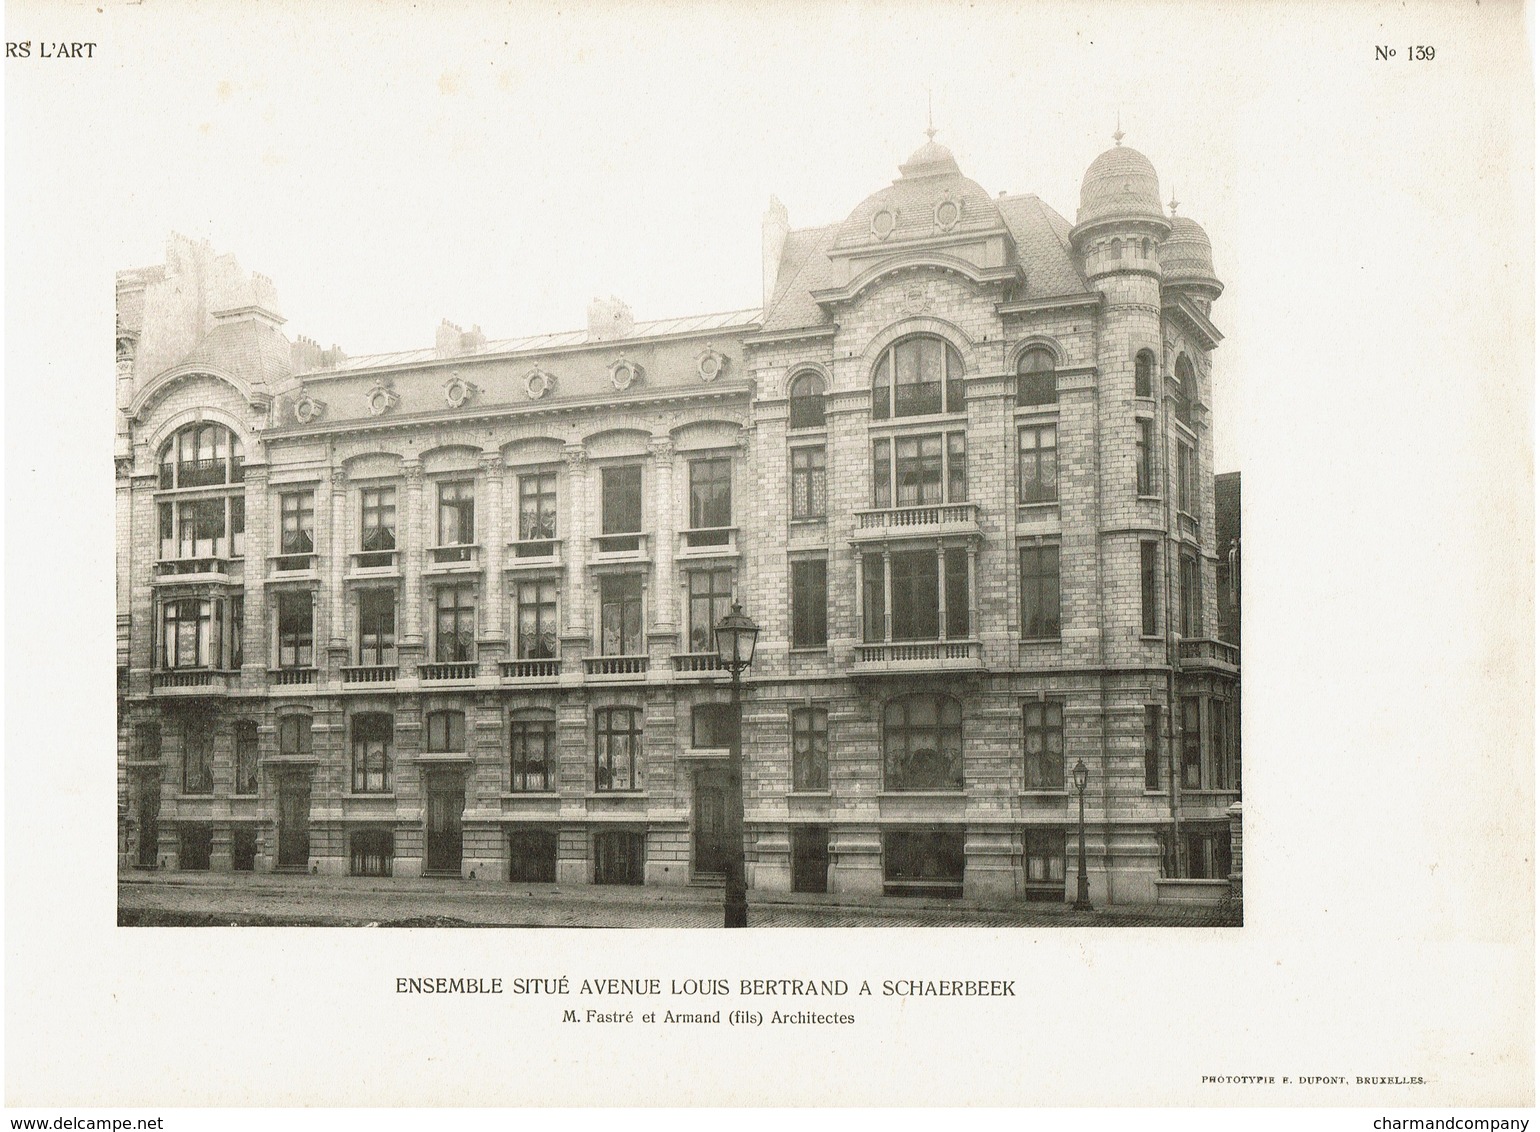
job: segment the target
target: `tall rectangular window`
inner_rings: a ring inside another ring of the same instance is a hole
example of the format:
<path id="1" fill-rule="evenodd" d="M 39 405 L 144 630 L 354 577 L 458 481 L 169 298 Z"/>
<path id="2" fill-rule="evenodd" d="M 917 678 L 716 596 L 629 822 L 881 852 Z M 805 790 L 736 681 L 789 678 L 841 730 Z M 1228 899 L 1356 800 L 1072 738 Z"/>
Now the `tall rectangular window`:
<path id="1" fill-rule="evenodd" d="M 1034 544 L 1020 547 L 1020 579 L 1022 634 L 1024 638 L 1057 638 L 1060 634 L 1060 567 L 1059 546 L 1055 544 Z"/>
<path id="2" fill-rule="evenodd" d="M 518 481 L 519 501 L 519 541 L 532 541 L 555 540 L 557 533 L 557 500 L 556 489 L 557 477 L 554 471 L 519 475 Z M 543 548 L 520 548 L 521 554 L 543 550 Z"/>
<path id="3" fill-rule="evenodd" d="M 1140 590 L 1141 612 L 1141 634 L 1145 636 L 1158 636 L 1157 605 L 1157 576 L 1158 544 L 1151 541 L 1140 542 Z"/>
<path id="4" fill-rule="evenodd" d="M 474 660 L 474 645 L 476 626 L 475 589 L 473 585 L 440 586 L 435 594 L 436 625 L 435 660 L 439 663 L 463 663 Z"/>
<path id="5" fill-rule="evenodd" d="M 728 527 L 732 524 L 731 491 L 731 460 L 725 456 L 692 460 L 689 464 L 690 486 L 690 522 L 692 530 Z M 724 534 L 719 537 L 723 543 L 727 539 Z M 699 540 L 691 545 L 702 545 Z"/>
<path id="6" fill-rule="evenodd" d="M 244 594 L 234 594 L 228 599 L 229 609 L 229 668 L 234 671 L 239 669 L 243 666 Z"/>
<path id="7" fill-rule="evenodd" d="M 143 762 L 159 762 L 162 756 L 162 731 L 159 723 L 148 722 L 139 724 L 134 728 L 137 744 L 137 760 Z"/>
<path id="8" fill-rule="evenodd" d="M 935 640 L 940 636 L 939 610 L 938 561 L 934 550 L 892 553 L 890 557 L 892 596 L 892 640 Z"/>
<path id="9" fill-rule="evenodd" d="M 931 506 L 946 502 L 964 502 L 968 496 L 966 436 L 961 432 L 943 434 L 917 435 L 877 439 L 872 443 L 873 489 L 873 506 L 877 508 Z"/>
<path id="10" fill-rule="evenodd" d="M 1195 639 L 1202 635 L 1202 618 L 1198 560 L 1196 553 L 1189 550 L 1183 550 L 1180 559 L 1180 570 L 1179 587 L 1181 606 L 1181 633 L 1184 638 Z"/>
<path id="11" fill-rule="evenodd" d="M 163 502 L 158 505 L 158 522 L 160 546 L 159 558 L 164 561 L 176 558 L 178 545 L 176 536 L 174 503 Z"/>
<path id="12" fill-rule="evenodd" d="M 517 636 L 517 656 L 521 659 L 550 659 L 558 656 L 559 634 L 557 619 L 557 582 L 551 578 L 518 582 L 515 592 Z"/>
<path id="13" fill-rule="evenodd" d="M 283 668 L 309 668 L 315 664 L 313 644 L 313 605 L 311 591 L 280 591 L 277 595 L 278 639 L 278 667 Z"/>
<path id="14" fill-rule="evenodd" d="M 311 555 L 314 551 L 314 494 L 309 491 L 283 494 L 280 498 L 280 555 Z"/>
<path id="15" fill-rule="evenodd" d="M 189 794 L 204 794 L 213 792 L 213 761 L 212 756 L 213 732 L 202 720 L 186 724 L 183 731 L 183 792 Z"/>
<path id="16" fill-rule="evenodd" d="M 600 578 L 601 655 L 639 655 L 645 652 L 642 641 L 642 576 L 633 574 L 621 575 L 605 575 Z"/>
<path id="17" fill-rule="evenodd" d="M 826 449 L 822 446 L 791 449 L 791 506 L 793 519 L 807 519 L 825 517 L 827 502 L 826 463 Z"/>
<path id="18" fill-rule="evenodd" d="M 887 439 L 879 439 L 872 442 L 873 488 L 873 506 L 877 508 L 886 508 L 892 506 L 892 496 L 891 441 Z"/>
<path id="19" fill-rule="evenodd" d="M 631 708 L 608 708 L 596 710 L 595 788 L 599 791 L 616 790 L 630 790 L 639 788 L 638 768 L 641 740 L 641 712 Z"/>
<path id="20" fill-rule="evenodd" d="M 1179 703 L 1181 715 L 1180 738 L 1182 788 L 1188 790 L 1202 789 L 1201 749 L 1201 705 L 1198 697 L 1183 697 Z"/>
<path id="21" fill-rule="evenodd" d="M 1145 496 L 1154 495 L 1152 470 L 1153 422 L 1147 418 L 1137 418 L 1135 422 L 1136 426 L 1135 449 L 1136 471 L 1136 495 Z"/>
<path id="22" fill-rule="evenodd" d="M 1158 791 L 1160 787 L 1160 708 L 1156 705 L 1145 705 L 1144 732 L 1144 787 L 1146 791 Z"/>
<path id="23" fill-rule="evenodd" d="M 1177 443 L 1177 484 L 1178 510 L 1189 514 L 1193 513 L 1196 501 L 1193 482 L 1194 470 L 1193 448 L 1185 443 Z"/>
<path id="24" fill-rule="evenodd" d="M 1065 863 L 1065 830 L 1058 826 L 1028 826 L 1024 834 L 1024 877 L 1027 899 L 1055 900 L 1064 900 Z"/>
<path id="25" fill-rule="evenodd" d="M 312 721 L 310 715 L 295 715 L 282 716 L 278 722 L 279 754 L 286 757 L 299 757 L 308 756 L 313 753 L 312 737 Z"/>
<path id="26" fill-rule="evenodd" d="M 363 589 L 358 593 L 359 645 L 359 664 L 367 666 L 396 664 L 396 592 L 392 589 Z"/>
<path id="27" fill-rule="evenodd" d="M 945 611 L 945 636 L 949 639 L 964 639 L 970 635 L 970 585 L 967 550 L 961 548 L 949 548 L 944 553 L 946 606 Z"/>
<path id="28" fill-rule="evenodd" d="M 395 487 L 364 488 L 361 492 L 361 536 L 359 565 L 365 567 L 390 565 L 397 547 L 396 530 L 397 508 Z"/>
<path id="29" fill-rule="evenodd" d="M 221 498 L 178 502 L 177 515 L 180 539 L 178 556 L 182 558 L 224 557 L 228 546 L 226 539 L 226 499 Z"/>
<path id="30" fill-rule="evenodd" d="M 514 711 L 511 721 L 510 736 L 510 791 L 515 792 L 546 791 L 553 789 L 555 781 L 555 718 L 553 713 L 536 709 L 520 709 Z"/>
<path id="31" fill-rule="evenodd" d="M 391 755 L 393 716 L 381 713 L 360 714 L 353 718 L 353 748 L 352 789 L 354 793 L 389 793 L 392 789 L 392 759 Z"/>
<path id="32" fill-rule="evenodd" d="M 967 458 L 966 451 L 966 434 L 961 432 L 947 433 L 947 500 L 952 503 L 963 502 L 968 499 Z"/>
<path id="33" fill-rule="evenodd" d="M 1025 788 L 1031 790 L 1061 790 L 1065 788 L 1064 763 L 1064 726 L 1063 705 L 1056 701 L 1027 702 L 1023 706 L 1023 734 L 1025 765 Z"/>
<path id="34" fill-rule="evenodd" d="M 164 601 L 161 606 L 162 624 L 161 650 L 162 668 L 169 669 L 217 667 L 219 659 L 217 637 L 214 630 L 213 610 L 214 602 L 210 599 L 183 598 Z"/>
<path id="35" fill-rule="evenodd" d="M 242 494 L 229 497 L 228 507 L 230 536 L 230 553 L 232 558 L 244 558 L 245 514 L 245 498 Z"/>
<path id="36" fill-rule="evenodd" d="M 602 533 L 607 535 L 641 532 L 642 465 L 623 465 L 603 468 L 601 474 L 602 510 Z M 635 541 L 628 547 L 617 547 L 617 549 L 635 549 Z"/>
<path id="37" fill-rule="evenodd" d="M 887 639 L 887 624 L 885 608 L 885 584 L 883 555 L 877 554 L 867 554 L 862 559 L 863 571 L 863 639 L 867 642 L 879 642 Z"/>
<path id="38" fill-rule="evenodd" d="M 729 569 L 697 570 L 689 573 L 689 610 L 690 652 L 707 653 L 715 651 L 715 625 L 730 611 L 733 591 L 733 571 Z"/>
<path id="39" fill-rule="evenodd" d="M 234 793 L 241 795 L 255 794 L 258 790 L 258 734 L 256 721 L 240 720 L 235 723 L 234 734 L 235 756 L 235 774 Z"/>
<path id="40" fill-rule="evenodd" d="M 733 741 L 733 734 L 736 724 L 736 717 L 730 704 L 714 703 L 703 703 L 695 706 L 691 711 L 691 746 L 697 749 L 720 749 L 730 747 Z"/>
<path id="41" fill-rule="evenodd" d="M 1228 701 L 1212 697 L 1209 701 L 1210 716 L 1209 739 L 1209 783 L 1213 789 L 1222 790 L 1232 789 L 1231 737 Z"/>
<path id="42" fill-rule="evenodd" d="M 828 712 L 822 708 L 797 708 L 791 712 L 793 791 L 823 791 L 828 789 Z"/>
<path id="43" fill-rule="evenodd" d="M 475 543 L 474 486 L 470 481 L 439 483 L 439 546 L 461 546 Z M 463 552 L 465 556 L 457 560 L 468 560 L 468 552 Z"/>
<path id="44" fill-rule="evenodd" d="M 792 600 L 792 648 L 821 648 L 827 644 L 827 565 L 825 559 L 794 560 L 791 564 Z"/>
<path id="45" fill-rule="evenodd" d="M 1056 424 L 1025 427 L 1019 430 L 1019 465 L 1018 502 L 1025 504 L 1056 501 L 1058 497 L 1057 457 L 1056 446 Z"/>
<path id="46" fill-rule="evenodd" d="M 941 435 L 915 437 L 898 437 L 895 442 L 897 505 L 901 507 L 939 504 L 942 500 L 943 468 Z"/>

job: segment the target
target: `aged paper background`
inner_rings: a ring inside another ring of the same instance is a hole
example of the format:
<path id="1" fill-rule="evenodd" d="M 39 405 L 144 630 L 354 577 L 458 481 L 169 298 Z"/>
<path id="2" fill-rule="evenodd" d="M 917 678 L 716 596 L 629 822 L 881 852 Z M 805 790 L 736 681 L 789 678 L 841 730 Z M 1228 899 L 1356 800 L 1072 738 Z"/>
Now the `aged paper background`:
<path id="1" fill-rule="evenodd" d="M 93 60 L 6 62 L 6 796 L 7 1102 L 20 1105 L 653 1103 L 1371 1105 L 1533 1104 L 1533 89 L 1526 13 L 1518 3 L 595 5 L 574 14 L 539 5 L 13 3 L 6 10 L 7 39 L 95 41 Z M 575 325 L 590 294 L 621 293 L 644 318 L 729 308 L 757 301 L 759 213 L 775 191 L 801 226 L 842 217 L 919 143 L 929 85 L 944 140 L 986 188 L 1035 192 L 1072 217 L 1081 172 L 1111 135 L 1115 117 L 1212 237 L 1226 292 L 1214 315 L 1229 338 L 1216 354 L 1219 469 L 1245 472 L 1247 927 L 1238 931 L 406 932 L 283 930 L 122 931 L 113 925 L 112 273 L 156 261 L 169 228 L 203 236 L 276 280 L 290 331 L 363 353 L 426 342 L 439 316 L 480 321 L 493 336 Z M 976 1001 L 859 999 L 855 1029 L 687 1032 L 563 1028 L 552 1000 L 433 1001 L 392 995 L 394 976 L 414 973 L 663 977 L 1014 977 L 1020 998 Z M 1202 1074 L 1423 1076 L 1427 1086 L 1268 1089 L 1200 1084 Z M 1411 44 L 1436 46 L 1434 62 L 1407 61 Z"/>

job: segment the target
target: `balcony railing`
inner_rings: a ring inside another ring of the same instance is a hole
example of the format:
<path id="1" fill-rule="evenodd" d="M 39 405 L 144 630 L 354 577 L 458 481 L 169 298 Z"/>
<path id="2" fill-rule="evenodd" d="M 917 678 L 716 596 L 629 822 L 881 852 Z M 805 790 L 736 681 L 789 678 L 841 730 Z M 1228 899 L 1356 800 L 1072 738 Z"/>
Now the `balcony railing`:
<path id="1" fill-rule="evenodd" d="M 858 672 L 887 672 L 957 670 L 978 670 L 982 668 L 982 654 L 980 642 L 972 640 L 885 642 L 856 645 L 854 670 Z"/>
<path id="2" fill-rule="evenodd" d="M 544 568 L 560 564 L 561 558 L 562 540 L 554 538 L 526 538 L 512 541 L 508 545 L 508 554 L 505 561 L 505 569 Z"/>
<path id="3" fill-rule="evenodd" d="M 314 571 L 317 557 L 313 551 L 309 552 L 284 553 L 269 556 L 273 572 Z"/>
<path id="4" fill-rule="evenodd" d="M 640 532 L 595 535 L 592 540 L 592 552 L 595 560 L 634 560 L 647 558 L 648 534 Z"/>
<path id="5" fill-rule="evenodd" d="M 699 674 L 711 674 L 728 671 L 719 655 L 714 652 L 677 654 L 672 656 L 673 667 L 676 673 Z"/>
<path id="6" fill-rule="evenodd" d="M 715 555 L 729 555 L 737 553 L 737 527 L 717 527 L 692 529 L 679 532 L 679 546 L 678 553 L 680 557 L 707 557 Z"/>
<path id="7" fill-rule="evenodd" d="M 350 558 L 354 570 L 390 569 L 396 567 L 398 552 L 394 549 L 368 550 L 351 553 Z"/>
<path id="8" fill-rule="evenodd" d="M 346 666 L 341 669 L 343 683 L 393 683 L 398 677 L 398 665 L 360 665 L 358 666 Z"/>
<path id="9" fill-rule="evenodd" d="M 425 681 L 458 681 L 473 680 L 477 677 L 478 665 L 474 660 L 469 662 L 448 662 L 426 663 L 418 665 L 420 678 Z"/>
<path id="10" fill-rule="evenodd" d="M 155 574 L 160 577 L 188 575 L 228 574 L 230 560 L 223 557 L 203 556 L 171 559 L 163 559 L 155 563 Z"/>
<path id="11" fill-rule="evenodd" d="M 1184 666 L 1190 665 L 1217 664 L 1239 669 L 1240 664 L 1240 650 L 1238 646 L 1213 639 L 1187 639 L 1179 642 L 1179 657 Z"/>
<path id="12" fill-rule="evenodd" d="M 856 527 L 853 537 L 856 541 L 885 539 L 917 535 L 978 533 L 978 504 L 973 502 L 896 507 L 862 510 L 855 513 Z"/>
<path id="13" fill-rule="evenodd" d="M 227 691 L 231 677 L 239 674 L 231 671 L 215 669 L 162 670 L 153 673 L 152 687 L 155 692 L 223 693 Z"/>
<path id="14" fill-rule="evenodd" d="M 645 655 L 629 655 L 627 656 L 601 656 L 584 658 L 584 667 L 586 675 L 600 677 L 621 677 L 645 675 L 648 669 L 649 658 Z"/>
<path id="15" fill-rule="evenodd" d="M 524 659 L 503 661 L 500 666 L 502 678 L 506 680 L 531 681 L 553 681 L 559 678 L 561 669 L 561 660 L 554 658 L 544 659 Z"/>
<path id="16" fill-rule="evenodd" d="M 474 568 L 479 562 L 479 544 L 453 544 L 428 548 L 428 561 L 431 566 L 453 568 Z"/>
<path id="17" fill-rule="evenodd" d="M 317 670 L 312 666 L 302 668 L 282 668 L 269 670 L 269 680 L 271 685 L 278 686 L 305 685 L 314 685 L 317 680 Z"/>

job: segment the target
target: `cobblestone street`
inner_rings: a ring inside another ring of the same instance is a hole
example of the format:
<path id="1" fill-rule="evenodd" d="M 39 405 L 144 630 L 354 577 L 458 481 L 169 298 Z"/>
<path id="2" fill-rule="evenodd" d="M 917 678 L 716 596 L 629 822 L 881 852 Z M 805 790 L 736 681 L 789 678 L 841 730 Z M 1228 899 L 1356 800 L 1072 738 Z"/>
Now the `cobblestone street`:
<path id="1" fill-rule="evenodd" d="M 720 887 L 648 888 L 508 884 L 503 882 L 396 878 L 386 880 L 345 877 L 133 873 L 119 877 L 119 926 L 322 926 L 437 927 L 720 927 L 722 916 Z M 979 901 L 778 894 L 769 897 L 750 895 L 750 927 L 960 926 L 967 927 L 1207 927 L 1240 925 L 1240 909 L 1125 906 L 1076 913 L 1069 905 L 983 902 Z"/>

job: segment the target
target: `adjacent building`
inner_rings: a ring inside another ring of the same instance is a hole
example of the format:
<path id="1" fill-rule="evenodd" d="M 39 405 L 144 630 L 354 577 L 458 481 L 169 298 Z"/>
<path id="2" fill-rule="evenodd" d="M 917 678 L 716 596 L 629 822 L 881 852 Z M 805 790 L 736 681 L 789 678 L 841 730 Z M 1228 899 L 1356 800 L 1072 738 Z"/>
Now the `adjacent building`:
<path id="1" fill-rule="evenodd" d="M 1238 798 L 1239 644 L 1220 639 L 1211 398 L 1217 280 L 1203 229 L 1162 207 L 1155 168 L 1119 143 L 1090 163 L 1073 225 L 1034 195 L 989 195 L 932 137 L 842 221 L 796 230 L 775 200 L 764 218 L 764 301 L 747 310 L 638 323 L 621 301 L 594 301 L 586 329 L 498 342 L 445 322 L 430 349 L 360 357 L 284 335 L 273 284 L 202 244 L 173 237 L 164 264 L 118 275 L 117 449 L 120 853 L 123 867 L 456 876 L 581 884 L 692 884 L 721 878 L 728 711 L 711 629 L 736 601 L 763 627 L 744 695 L 745 826 L 752 889 L 1062 899 L 1075 887 L 1076 763 L 1086 764 L 1087 862 L 1096 903 L 1134 903 L 1221 889 L 1232 865 L 1228 809 Z"/>

